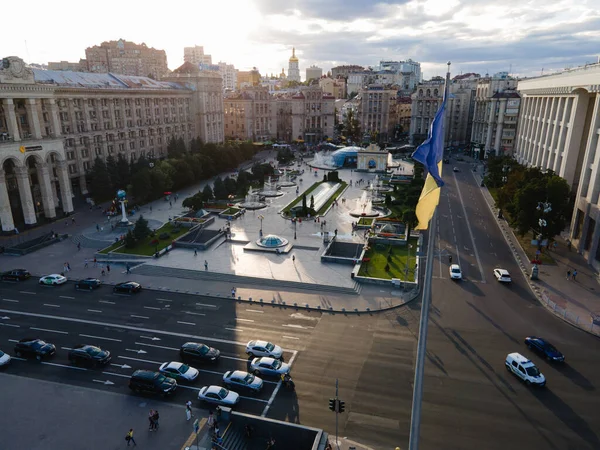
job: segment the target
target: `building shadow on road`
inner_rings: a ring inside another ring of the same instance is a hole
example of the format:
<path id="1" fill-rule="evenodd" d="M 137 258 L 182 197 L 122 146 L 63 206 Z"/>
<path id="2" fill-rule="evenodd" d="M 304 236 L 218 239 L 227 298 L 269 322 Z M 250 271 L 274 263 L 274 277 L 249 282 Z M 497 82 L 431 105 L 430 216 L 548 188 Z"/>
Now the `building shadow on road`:
<path id="1" fill-rule="evenodd" d="M 564 366 L 557 366 L 556 369 L 563 375 L 570 379 L 574 383 L 580 387 L 587 391 L 591 391 L 595 390 L 594 385 L 582 374 L 567 363 L 565 363 Z"/>
<path id="2" fill-rule="evenodd" d="M 520 344 L 520 341 L 515 338 L 504 330 L 500 325 L 476 306 L 469 302 L 466 302 L 468 306 L 469 306 L 499 331 L 514 343 L 516 344 Z"/>
<path id="3" fill-rule="evenodd" d="M 472 295 L 478 297 L 482 297 L 486 295 L 483 292 L 479 287 L 477 283 L 473 282 L 468 279 L 464 279 L 462 280 L 458 280 L 459 285 L 461 289 Z"/>
<path id="4" fill-rule="evenodd" d="M 593 431 L 585 420 L 580 416 L 566 403 L 551 390 L 547 388 L 539 390 L 536 389 L 532 390 L 534 396 L 559 419 L 569 428 L 579 436 L 593 448 L 597 449 L 600 448 L 600 440 L 597 434 Z"/>

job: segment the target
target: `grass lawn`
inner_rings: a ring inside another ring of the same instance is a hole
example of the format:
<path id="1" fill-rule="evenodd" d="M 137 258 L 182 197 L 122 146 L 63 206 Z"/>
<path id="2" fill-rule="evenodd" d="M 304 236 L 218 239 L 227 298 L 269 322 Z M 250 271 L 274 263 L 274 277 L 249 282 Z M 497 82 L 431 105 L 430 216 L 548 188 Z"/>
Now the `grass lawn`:
<path id="1" fill-rule="evenodd" d="M 228 215 L 234 215 L 241 211 L 240 210 L 239 208 L 231 207 L 223 211 L 219 214 Z"/>
<path id="2" fill-rule="evenodd" d="M 122 242 L 115 243 L 99 252 L 99 253 L 106 254 L 113 250 L 117 253 L 142 255 L 147 256 L 153 256 L 155 252 L 163 249 L 170 245 L 173 240 L 188 232 L 191 229 L 183 227 L 175 227 L 170 222 L 155 231 L 156 238 L 149 236 L 133 248 L 126 248 Z M 151 241 L 158 238 L 161 233 L 170 233 L 170 239 L 159 240 L 159 242 L 156 246 L 151 244 Z"/>
<path id="3" fill-rule="evenodd" d="M 367 218 L 363 217 L 359 219 L 358 224 L 359 225 L 363 225 L 370 226 L 373 224 L 374 218 Z"/>
<path id="4" fill-rule="evenodd" d="M 315 183 L 303 193 L 301 194 L 294 200 L 285 207 L 282 211 L 285 215 L 288 215 L 291 209 L 292 208 L 302 201 L 302 197 L 305 193 L 307 197 L 307 203 L 308 203 L 310 199 L 309 194 L 317 188 L 322 182 L 323 181 L 320 181 Z"/>
<path id="5" fill-rule="evenodd" d="M 367 251 L 364 258 L 371 258 L 368 263 L 362 263 L 359 271 L 358 276 L 372 277 L 376 278 L 389 279 L 396 278 L 405 281 L 414 282 L 415 274 L 417 239 L 409 239 L 409 243 L 413 247 L 403 246 L 393 246 L 391 261 L 387 261 L 389 245 L 381 244 L 376 244 Z M 407 260 L 408 262 L 408 280 L 406 280 L 406 274 Z M 387 264 L 389 264 L 390 268 L 389 272 L 384 271 Z"/>

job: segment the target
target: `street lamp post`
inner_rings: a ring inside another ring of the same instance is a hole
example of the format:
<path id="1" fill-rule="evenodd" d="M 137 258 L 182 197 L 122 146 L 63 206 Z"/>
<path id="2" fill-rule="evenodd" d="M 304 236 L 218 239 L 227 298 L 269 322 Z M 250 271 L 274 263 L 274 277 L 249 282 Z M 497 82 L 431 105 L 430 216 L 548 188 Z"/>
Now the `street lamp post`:
<path id="1" fill-rule="evenodd" d="M 538 248 L 541 248 L 542 244 L 542 240 L 544 236 L 544 229 L 547 225 L 547 221 L 544 219 L 544 215 L 552 211 L 552 207 L 551 203 L 547 202 L 539 202 L 536 209 L 541 212 L 541 216 L 538 221 L 538 225 L 540 226 L 540 233 L 538 241 Z"/>
<path id="2" fill-rule="evenodd" d="M 263 235 L 263 228 L 262 228 L 264 217 L 263 215 L 259 215 L 258 218 L 260 221 L 260 227 L 259 234 L 261 238 Z"/>

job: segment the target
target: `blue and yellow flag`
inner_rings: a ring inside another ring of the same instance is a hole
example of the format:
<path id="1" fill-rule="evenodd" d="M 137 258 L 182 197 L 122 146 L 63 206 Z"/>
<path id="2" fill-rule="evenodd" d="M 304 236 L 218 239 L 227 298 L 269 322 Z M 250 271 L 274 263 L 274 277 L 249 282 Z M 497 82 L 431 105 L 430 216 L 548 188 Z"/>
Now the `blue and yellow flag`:
<path id="1" fill-rule="evenodd" d="M 444 115 L 446 103 L 448 87 L 449 71 L 447 74 L 443 100 L 430 127 L 428 138 L 416 149 L 412 156 L 417 161 L 421 162 L 425 167 L 427 174 L 426 180 L 419 199 L 416 209 L 416 213 L 418 220 L 418 226 L 414 229 L 421 230 L 426 230 L 430 221 L 433 216 L 434 211 L 439 202 L 440 194 L 440 188 L 444 183 L 441 177 L 443 152 L 444 148 Z"/>

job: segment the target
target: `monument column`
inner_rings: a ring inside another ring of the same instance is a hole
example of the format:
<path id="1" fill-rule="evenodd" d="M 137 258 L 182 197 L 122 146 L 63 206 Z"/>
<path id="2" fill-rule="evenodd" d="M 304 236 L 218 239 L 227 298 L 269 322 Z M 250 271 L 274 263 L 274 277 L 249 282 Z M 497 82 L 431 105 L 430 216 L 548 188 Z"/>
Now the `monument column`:
<path id="1" fill-rule="evenodd" d="M 38 111 L 37 99 L 33 98 L 26 98 L 26 110 L 31 134 L 34 139 L 41 139 L 42 137 L 41 128 Z"/>
<path id="2" fill-rule="evenodd" d="M 21 140 L 20 134 L 18 126 L 17 121 L 14 102 L 12 98 L 3 99 L 4 110 L 6 115 L 6 119 L 9 136 L 16 142 Z"/>
<path id="3" fill-rule="evenodd" d="M 60 189 L 62 206 L 64 212 L 69 213 L 73 212 L 72 192 L 70 179 L 68 172 L 67 162 L 63 160 L 56 162 L 57 172 Z"/>
<path id="4" fill-rule="evenodd" d="M 53 137 L 60 137 L 62 133 L 61 124 L 59 117 L 58 108 L 54 99 L 50 98 L 52 99 L 48 99 L 50 114 L 50 120 L 52 129 Z"/>
<path id="5" fill-rule="evenodd" d="M 56 217 L 56 207 L 54 201 L 54 194 L 52 189 L 48 163 L 40 163 L 36 165 L 42 198 L 42 202 L 45 216 L 48 220 Z"/>
<path id="6" fill-rule="evenodd" d="M 36 224 L 37 220 L 32 196 L 31 187 L 28 171 L 28 167 L 26 165 L 21 167 L 15 167 L 16 176 L 24 218 L 25 224 L 30 225 Z"/>
<path id="7" fill-rule="evenodd" d="M 13 231 L 15 227 L 14 224 L 11 208 L 7 189 L 6 182 L 5 171 L 0 168 L 0 220 L 2 227 L 2 231 L 6 232 Z"/>

